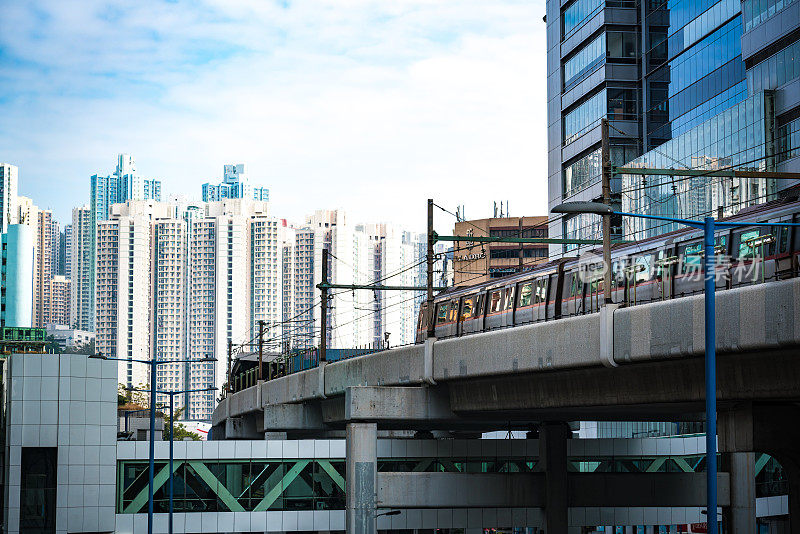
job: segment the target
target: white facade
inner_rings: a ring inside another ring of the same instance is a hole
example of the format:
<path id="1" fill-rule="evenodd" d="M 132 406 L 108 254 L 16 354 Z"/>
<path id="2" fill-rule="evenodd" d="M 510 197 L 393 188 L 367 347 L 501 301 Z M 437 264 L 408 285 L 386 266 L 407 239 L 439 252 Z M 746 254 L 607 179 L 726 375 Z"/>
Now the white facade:
<path id="1" fill-rule="evenodd" d="M 93 330 L 94 302 L 92 293 L 95 255 L 91 249 L 93 237 L 91 212 L 88 205 L 72 209 L 72 222 L 69 236 L 68 251 L 69 272 L 68 277 L 71 281 L 70 306 L 70 315 L 71 325 L 78 329 L 89 331 Z"/>
<path id="2" fill-rule="evenodd" d="M 5 163 L 0 163 L 0 233 L 6 232 L 9 225 L 18 223 L 17 216 L 18 170 L 16 166 Z"/>
<path id="3" fill-rule="evenodd" d="M 329 262 L 330 282 L 338 284 L 363 284 L 382 283 L 388 285 L 415 286 L 418 247 L 416 236 L 388 224 L 349 224 L 344 210 L 327 211 L 319 210 L 306 219 L 306 229 L 297 231 L 297 250 L 296 300 L 300 309 L 307 309 L 320 299 L 316 285 L 322 281 L 322 250 L 326 247 L 330 251 Z M 332 290 L 329 311 L 328 346 L 333 349 L 361 347 L 386 340 L 385 333 L 389 332 L 391 345 L 413 343 L 416 328 L 415 291 L 378 291 L 358 290 L 354 291 Z M 305 259 L 313 248 L 314 258 L 313 268 L 307 269 Z M 314 308 L 314 327 L 319 328 L 320 308 Z M 313 283 L 306 283 L 305 275 L 313 276 Z"/>
<path id="4" fill-rule="evenodd" d="M 281 321 L 281 260 L 278 245 L 278 222 L 268 216 L 266 203 L 242 199 L 198 205 L 136 201 L 112 206 L 111 220 L 99 223 L 97 233 L 97 349 L 105 354 L 123 359 L 194 360 L 215 357 L 218 361 L 159 365 L 157 373 L 157 388 L 163 390 L 221 388 L 227 378 L 227 356 L 229 339 L 234 345 L 249 342 L 257 332 L 258 320 L 264 320 L 270 329 L 278 328 Z M 175 399 L 177 408 L 188 408 L 183 417 L 194 419 L 210 419 L 216 395 L 212 392 L 197 392 Z M 119 362 L 119 381 L 133 387 L 150 383 L 147 366 L 128 362 Z"/>

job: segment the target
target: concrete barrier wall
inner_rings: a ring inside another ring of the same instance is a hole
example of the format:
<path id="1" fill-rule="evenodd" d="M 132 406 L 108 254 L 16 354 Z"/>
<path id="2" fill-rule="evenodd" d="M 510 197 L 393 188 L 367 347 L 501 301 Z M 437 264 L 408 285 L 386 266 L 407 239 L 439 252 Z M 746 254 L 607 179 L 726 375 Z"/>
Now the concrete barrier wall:
<path id="1" fill-rule="evenodd" d="M 531 372 L 600 365 L 599 313 L 583 316 L 498 330 L 490 332 L 437 341 L 434 347 L 434 377 L 437 381 L 442 380 L 503 374 Z"/>
<path id="2" fill-rule="evenodd" d="M 716 292 L 717 350 L 721 353 L 729 352 L 763 350 L 800 345 L 800 278 Z M 699 356 L 704 353 L 705 334 L 704 295 L 695 296 L 620 309 L 614 313 L 614 353 L 616 362 L 622 364 L 653 360 Z"/>
<path id="3" fill-rule="evenodd" d="M 325 394 L 330 396 L 343 394 L 347 387 L 361 385 L 410 385 L 422 383 L 424 349 L 424 345 L 414 345 L 394 349 L 328 364 L 325 370 Z"/>

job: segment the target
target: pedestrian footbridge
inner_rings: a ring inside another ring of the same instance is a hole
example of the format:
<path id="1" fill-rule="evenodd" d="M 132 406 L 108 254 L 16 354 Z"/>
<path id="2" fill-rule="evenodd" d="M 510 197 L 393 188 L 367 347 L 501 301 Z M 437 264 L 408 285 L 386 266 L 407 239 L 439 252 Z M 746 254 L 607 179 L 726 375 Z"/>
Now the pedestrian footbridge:
<path id="1" fill-rule="evenodd" d="M 317 440 L 271 440 L 174 443 L 174 532 L 345 531 L 347 470 L 345 439 Z M 377 529 L 522 528 L 543 529 L 546 481 L 539 439 L 377 439 Z M 704 483 L 704 441 L 703 437 L 568 440 L 569 526 L 578 533 L 583 526 L 644 525 L 683 525 L 703 522 Z M 148 442 L 117 443 L 118 481 L 116 499 L 116 532 L 146 532 L 147 510 Z M 787 514 L 786 487 L 776 475 L 777 462 L 765 454 L 753 458 L 760 516 L 778 516 Z M 168 443 L 156 443 L 155 510 L 155 532 L 168 532 Z M 720 505 L 729 504 L 728 473 L 720 473 Z"/>

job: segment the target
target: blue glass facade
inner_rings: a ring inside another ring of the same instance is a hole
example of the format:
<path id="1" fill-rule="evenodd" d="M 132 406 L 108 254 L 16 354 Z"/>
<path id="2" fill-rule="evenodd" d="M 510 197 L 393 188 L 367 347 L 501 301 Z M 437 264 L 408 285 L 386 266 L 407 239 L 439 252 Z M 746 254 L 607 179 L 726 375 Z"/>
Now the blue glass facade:
<path id="1" fill-rule="evenodd" d="M 755 27 L 765 22 L 797 0 L 745 0 L 743 3 L 743 15 L 745 27 L 745 31 L 749 31 Z"/>
<path id="2" fill-rule="evenodd" d="M 598 125 L 601 119 L 606 116 L 607 110 L 606 91 L 602 90 L 565 115 L 564 120 L 564 145 L 569 144 L 592 128 Z"/>
<path id="3" fill-rule="evenodd" d="M 791 80 L 800 77 L 800 41 L 796 41 L 780 51 L 755 65 L 747 71 L 747 83 L 752 94 L 764 90 L 776 89 Z"/>
<path id="4" fill-rule="evenodd" d="M 684 25 L 684 13 L 697 9 L 696 5 L 688 6 L 681 2 L 676 3 L 677 14 L 670 13 L 670 20 L 681 27 L 674 29 L 652 28 L 650 38 L 658 43 L 648 53 L 649 65 L 661 64 L 648 73 L 646 85 L 648 106 L 647 117 L 648 147 L 652 148 L 684 132 L 747 97 L 747 88 L 745 82 L 745 66 L 741 53 L 742 18 L 738 15 L 738 2 L 724 0 L 711 6 L 696 19 Z"/>
<path id="5" fill-rule="evenodd" d="M 604 0 L 576 0 L 565 9 L 563 16 L 562 35 L 566 37 L 576 29 L 591 16 L 599 12 L 604 4 Z"/>
<path id="6" fill-rule="evenodd" d="M 549 207 L 568 200 L 601 200 L 601 176 L 599 163 L 600 133 L 597 127 L 604 116 L 609 122 L 612 160 L 616 166 L 634 160 L 637 165 L 668 167 L 712 168 L 754 161 L 758 169 L 800 172 L 798 125 L 800 100 L 792 82 L 800 77 L 800 32 L 792 20 L 800 20 L 799 0 L 652 0 L 633 2 L 621 0 L 547 1 L 548 51 L 561 47 L 562 55 L 548 55 L 549 177 Z M 726 184 L 687 180 L 666 184 L 667 177 L 630 180 L 627 186 L 612 179 L 612 200 L 627 204 L 629 210 L 649 210 L 681 216 L 699 215 L 720 209 L 730 214 L 745 206 L 770 199 L 778 187 L 789 187 L 789 182 L 766 188 L 752 183 Z M 590 216 L 560 219 L 550 225 L 550 236 L 585 239 L 599 238 L 600 227 Z M 763 92 L 776 91 L 781 97 L 764 96 Z M 775 152 L 773 157 L 764 150 L 768 143 Z M 751 32 L 760 25 L 769 26 L 765 31 Z M 568 250 L 551 248 L 551 254 Z"/>
<path id="7" fill-rule="evenodd" d="M 606 38 L 605 34 L 601 34 L 587 44 L 578 52 L 564 63 L 564 85 L 566 89 L 578 82 L 582 79 L 584 74 L 591 72 L 595 68 L 604 62 L 606 55 Z"/>
<path id="8" fill-rule="evenodd" d="M 766 157 L 774 151 L 771 133 L 772 98 L 770 94 L 759 93 L 730 108 L 691 130 L 663 144 L 654 150 L 628 163 L 626 167 L 661 168 L 682 168 L 708 170 L 735 168 L 739 170 L 766 171 L 772 162 Z M 717 177 L 646 176 L 628 174 L 622 176 L 622 210 L 628 212 L 699 219 L 711 215 L 716 215 L 721 207 L 724 214 L 732 214 L 748 206 L 768 201 L 775 192 L 775 180 Z M 635 218 L 624 222 L 625 239 L 641 239 L 677 229 L 679 225 Z"/>

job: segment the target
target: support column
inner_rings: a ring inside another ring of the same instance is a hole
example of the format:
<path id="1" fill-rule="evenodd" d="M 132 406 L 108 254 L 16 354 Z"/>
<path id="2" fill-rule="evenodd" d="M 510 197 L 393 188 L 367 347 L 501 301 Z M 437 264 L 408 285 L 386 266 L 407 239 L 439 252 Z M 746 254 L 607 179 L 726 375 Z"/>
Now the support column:
<path id="1" fill-rule="evenodd" d="M 723 508 L 725 530 L 730 533 L 743 534 L 756 534 L 755 458 L 755 453 L 749 452 L 726 453 L 724 459 L 727 469 L 730 474 L 730 507 Z"/>
<path id="2" fill-rule="evenodd" d="M 348 423 L 346 431 L 346 528 L 348 534 L 376 534 L 377 454 L 377 423 Z"/>
<path id="3" fill-rule="evenodd" d="M 546 530 L 547 534 L 568 532 L 568 489 L 567 466 L 567 440 L 571 433 L 569 426 L 563 422 L 545 423 L 540 428 L 540 460 L 545 473 L 546 497 L 545 514 Z"/>

